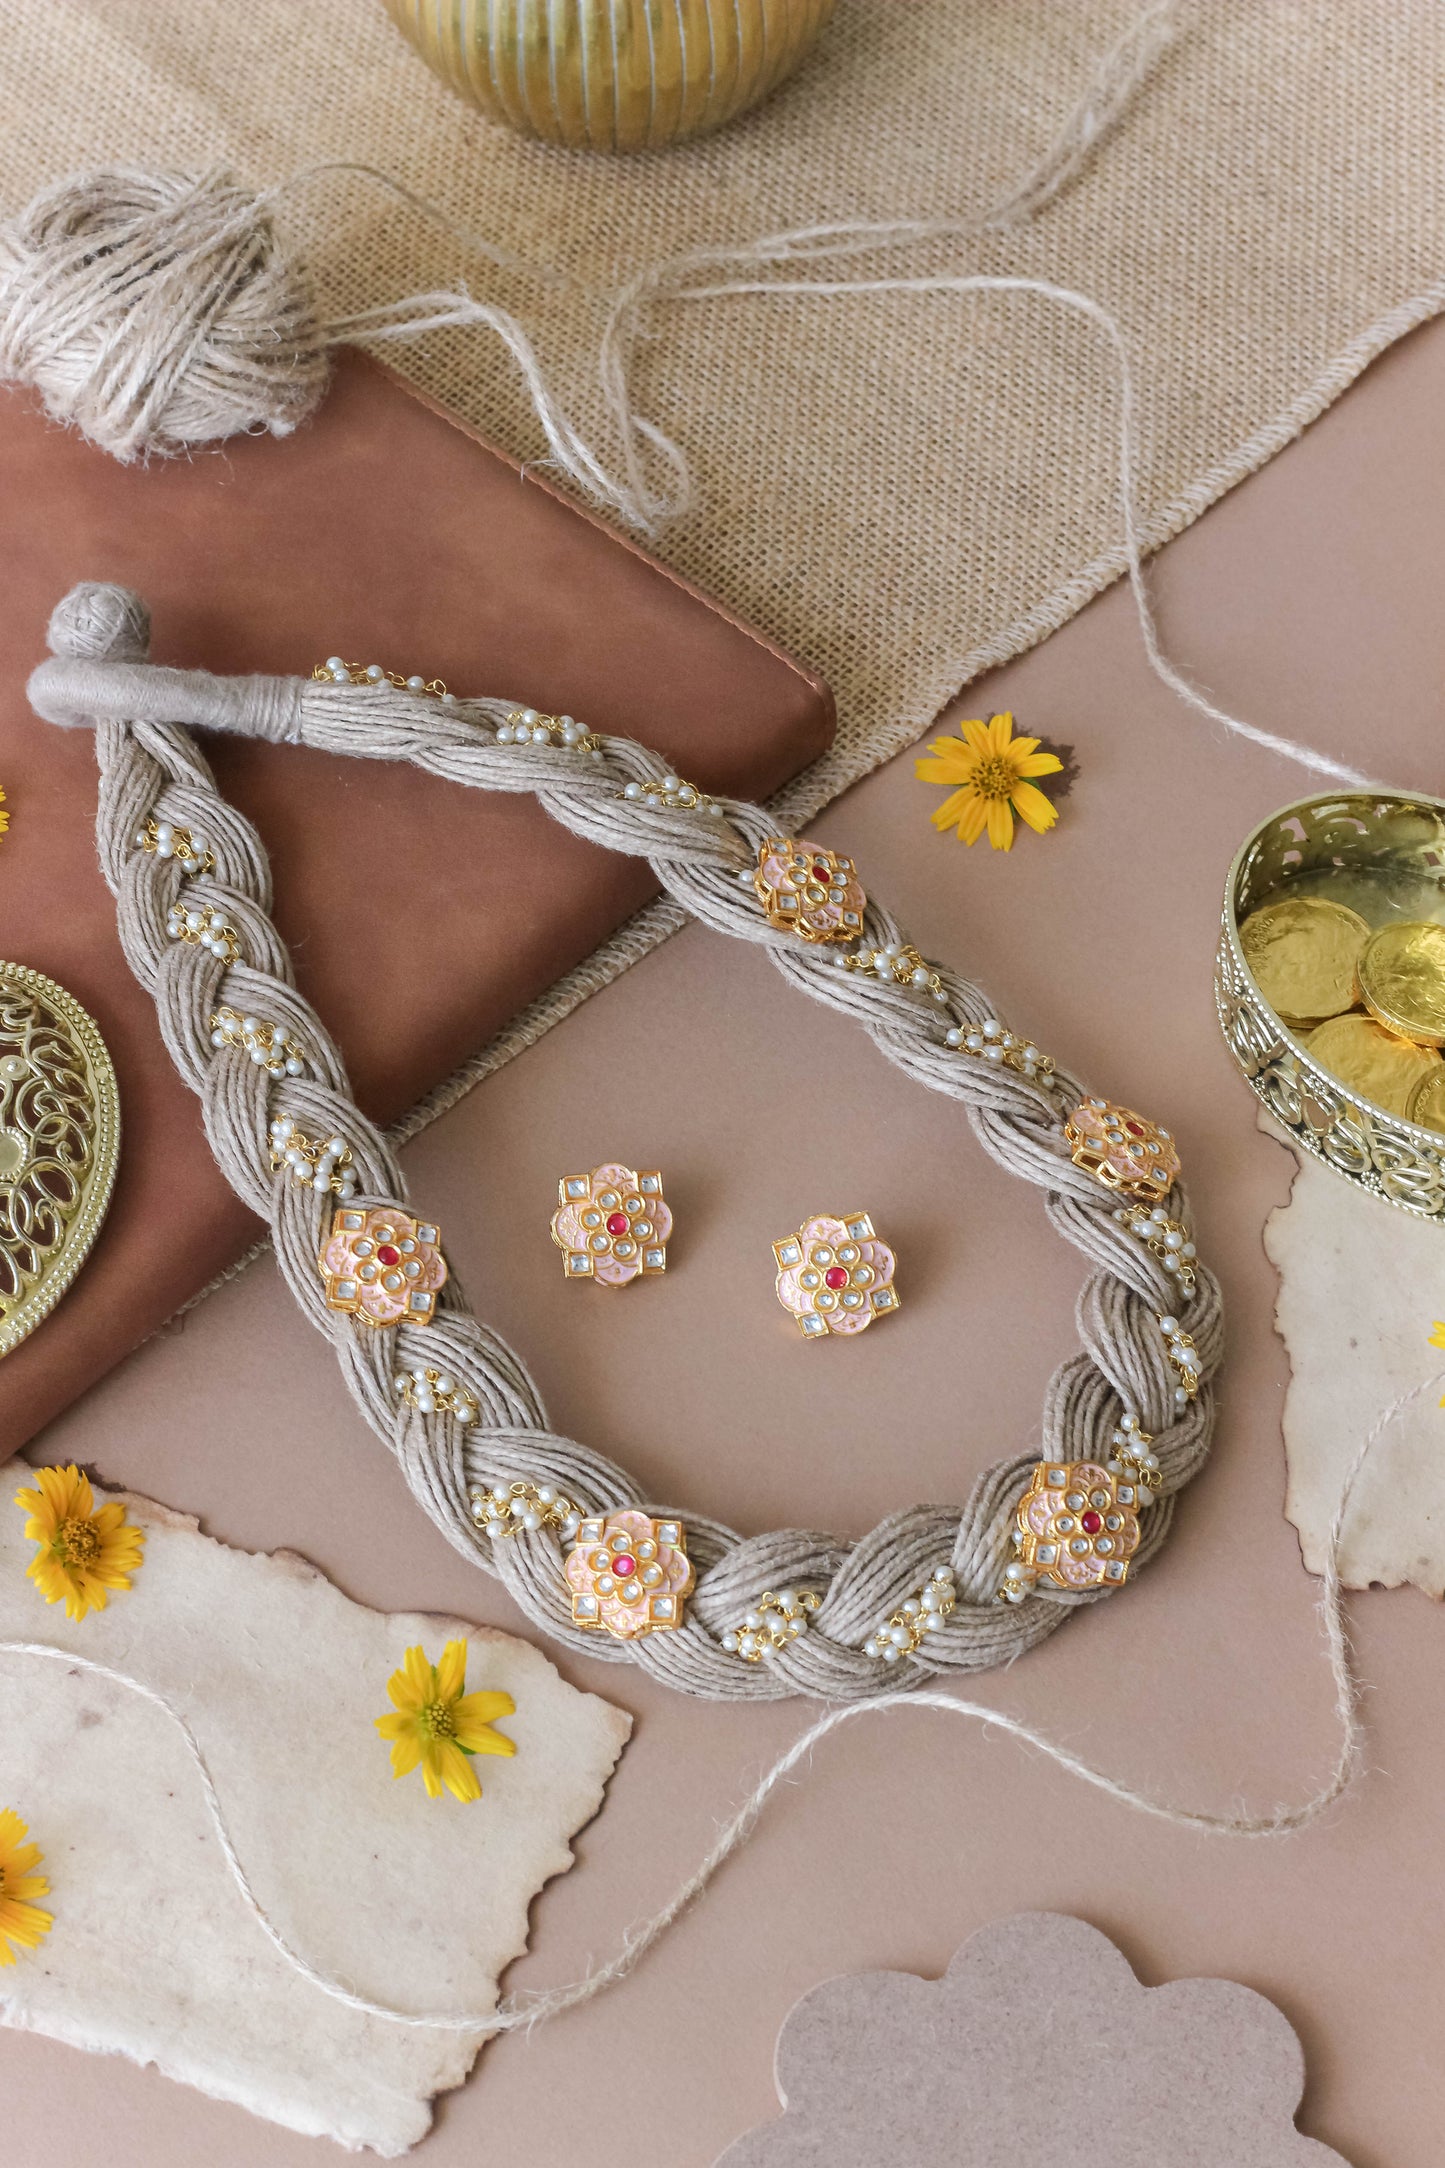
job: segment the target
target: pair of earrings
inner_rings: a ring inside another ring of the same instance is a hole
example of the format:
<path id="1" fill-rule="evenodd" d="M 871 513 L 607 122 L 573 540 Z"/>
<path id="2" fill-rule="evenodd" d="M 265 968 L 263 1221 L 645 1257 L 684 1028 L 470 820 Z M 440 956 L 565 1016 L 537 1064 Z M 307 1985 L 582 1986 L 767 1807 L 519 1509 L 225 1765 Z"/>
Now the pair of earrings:
<path id="1" fill-rule="evenodd" d="M 894 1252 L 877 1236 L 869 1213 L 853 1212 L 842 1215 L 814 1214 L 794 1233 L 771 1244 L 777 1268 L 775 1287 L 778 1301 L 793 1316 L 804 1338 L 853 1337 L 877 1318 L 898 1310 Z M 563 1253 L 564 1277 L 616 1287 L 666 1271 L 666 1246 L 674 1225 L 660 1173 L 606 1162 L 589 1173 L 564 1176 L 559 1183 L 559 1204 L 551 1222 L 551 1239 Z"/>

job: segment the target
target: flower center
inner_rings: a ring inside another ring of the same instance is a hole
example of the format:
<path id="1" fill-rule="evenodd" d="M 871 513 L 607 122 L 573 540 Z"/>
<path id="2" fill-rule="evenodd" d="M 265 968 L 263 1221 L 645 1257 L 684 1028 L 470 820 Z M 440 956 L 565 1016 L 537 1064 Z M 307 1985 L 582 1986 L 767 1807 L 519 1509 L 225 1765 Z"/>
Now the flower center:
<path id="1" fill-rule="evenodd" d="M 52 1548 L 63 1564 L 85 1567 L 93 1565 L 100 1554 L 100 1537 L 89 1520 L 69 1516 L 61 1522 L 52 1540 Z"/>
<path id="2" fill-rule="evenodd" d="M 455 1724 L 451 1705 L 438 1701 L 424 1705 L 420 1712 L 419 1721 L 424 1732 L 431 1738 L 449 1738 L 455 1735 Z"/>
<path id="3" fill-rule="evenodd" d="M 1003 800 L 1010 798 L 1019 780 L 1015 769 L 1004 755 L 992 753 L 980 759 L 975 766 L 972 778 L 974 788 L 986 799 Z"/>

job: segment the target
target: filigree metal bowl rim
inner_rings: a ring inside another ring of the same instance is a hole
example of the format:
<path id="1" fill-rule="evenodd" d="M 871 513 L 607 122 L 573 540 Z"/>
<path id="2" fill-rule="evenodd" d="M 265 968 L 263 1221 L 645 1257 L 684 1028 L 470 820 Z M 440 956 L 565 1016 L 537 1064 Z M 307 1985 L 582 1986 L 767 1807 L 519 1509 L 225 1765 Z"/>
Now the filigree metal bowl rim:
<path id="1" fill-rule="evenodd" d="M 1375 807 L 1424 808 L 1437 814 L 1445 827 L 1445 801 L 1424 792 L 1394 790 L 1382 787 L 1321 792 L 1286 804 L 1255 825 L 1237 851 L 1226 876 L 1221 923 L 1221 941 L 1214 972 L 1216 1008 L 1225 1042 L 1257 1100 L 1280 1119 L 1259 1079 L 1269 1070 L 1250 1076 L 1230 1038 L 1226 1005 L 1236 997 L 1225 976 L 1225 960 L 1273 1026 L 1297 1066 L 1298 1081 L 1304 1089 L 1317 1082 L 1364 1118 L 1364 1143 L 1368 1149 L 1378 1135 L 1417 1155 L 1423 1179 L 1445 1183 L 1445 1135 L 1406 1120 L 1360 1095 L 1311 1056 L 1309 1049 L 1286 1025 L 1260 989 L 1248 965 L 1240 939 L 1235 899 L 1247 860 L 1270 830 L 1294 816 L 1313 816 L 1322 808 L 1360 803 Z M 1346 1182 L 1413 1216 L 1440 1220 L 1443 1214 L 1395 1193 L 1373 1162 L 1367 1171 L 1353 1172 L 1332 1158 L 1305 1125 L 1288 1125 L 1303 1147 Z"/>
<path id="2" fill-rule="evenodd" d="M 70 1223 L 56 1262 L 0 1323 L 0 1359 L 9 1354 L 41 1324 L 67 1293 L 88 1256 L 108 1210 L 118 1170 L 121 1121 L 119 1088 L 109 1051 L 95 1021 L 73 995 L 37 969 L 0 959 L 0 989 L 13 985 L 40 998 L 63 1018 L 85 1058 L 95 1126 L 92 1160 L 93 1176 L 86 1184 L 78 1212 Z"/>

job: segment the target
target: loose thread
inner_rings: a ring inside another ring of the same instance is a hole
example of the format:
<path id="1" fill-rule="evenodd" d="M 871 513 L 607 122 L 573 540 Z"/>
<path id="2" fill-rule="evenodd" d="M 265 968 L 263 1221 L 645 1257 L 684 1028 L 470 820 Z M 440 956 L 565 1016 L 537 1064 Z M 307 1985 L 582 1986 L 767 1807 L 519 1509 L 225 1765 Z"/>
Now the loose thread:
<path id="1" fill-rule="evenodd" d="M 195 1768 L 220 1850 L 248 1912 L 284 1961 L 326 1997 L 356 2012 L 411 2028 L 487 2034 L 529 2029 L 594 1998 L 630 1975 L 648 1952 L 704 1892 L 720 1868 L 746 1843 L 774 1793 L 832 1732 L 868 1713 L 923 1708 L 970 1718 L 1038 1750 L 1047 1760 L 1121 1804 L 1176 1826 L 1214 1835 L 1254 1838 L 1295 1834 L 1319 1818 L 1359 1776 L 1363 1741 L 1358 1695 L 1342 1613 L 1339 1562 L 1345 1516 L 1361 1472 L 1380 1437 L 1417 1399 L 1445 1384 L 1444 1369 L 1397 1397 L 1377 1418 L 1350 1463 L 1332 1520 L 1319 1609 L 1324 1629 L 1341 1741 L 1334 1767 L 1324 1786 L 1300 1806 L 1245 1817 L 1178 1805 L 1117 1779 L 1007 1711 L 931 1689 L 893 1693 L 866 1703 L 837 1705 L 805 1729 L 759 1780 L 696 1869 L 658 1912 L 628 1932 L 614 1958 L 561 1987 L 516 1993 L 485 2012 L 413 2014 L 361 1994 L 315 1966 L 277 1927 L 257 1896 L 228 1829 L 214 1779 L 192 1725 L 175 1703 L 131 1674 L 52 1644 L 0 1640 L 0 1653 L 52 1660 L 124 1687 L 158 1709 L 177 1727 Z"/>

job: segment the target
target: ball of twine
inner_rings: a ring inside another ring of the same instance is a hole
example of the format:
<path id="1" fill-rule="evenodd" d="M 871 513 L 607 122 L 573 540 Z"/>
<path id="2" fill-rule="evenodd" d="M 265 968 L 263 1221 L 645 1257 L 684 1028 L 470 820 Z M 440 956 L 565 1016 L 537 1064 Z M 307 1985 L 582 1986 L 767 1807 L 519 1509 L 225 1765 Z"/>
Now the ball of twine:
<path id="1" fill-rule="evenodd" d="M 45 189 L 0 233 L 0 378 L 36 388 L 50 417 L 78 430 L 123 462 L 173 454 L 238 433 L 288 434 L 316 408 L 329 375 L 329 344 L 303 264 L 280 240 L 267 201 L 220 168 L 199 178 L 113 167 L 61 180 Z"/>

